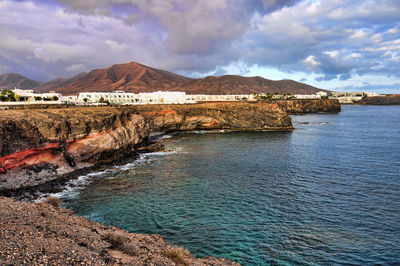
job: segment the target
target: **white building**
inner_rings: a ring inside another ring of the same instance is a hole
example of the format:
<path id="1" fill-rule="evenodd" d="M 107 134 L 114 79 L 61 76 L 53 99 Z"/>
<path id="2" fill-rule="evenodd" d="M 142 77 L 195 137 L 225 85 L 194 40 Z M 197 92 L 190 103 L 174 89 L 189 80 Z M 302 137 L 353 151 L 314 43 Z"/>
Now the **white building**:
<path id="1" fill-rule="evenodd" d="M 320 91 L 315 94 L 322 96 L 320 97 L 327 97 L 328 95 L 328 93 L 324 91 Z"/>
<path id="2" fill-rule="evenodd" d="M 186 97 L 187 101 L 194 102 L 210 102 L 229 101 L 234 101 L 251 100 L 255 100 L 255 96 L 254 94 L 236 95 L 211 95 L 200 94 L 196 95 L 187 95 Z"/>
<path id="3" fill-rule="evenodd" d="M 185 92 L 181 92 L 157 91 L 158 92 L 144 93 L 139 93 L 138 95 L 139 102 L 142 103 L 149 104 L 147 103 L 158 104 L 182 104 L 187 103 L 186 93 Z"/>
<path id="4" fill-rule="evenodd" d="M 116 91 L 112 92 L 81 92 L 77 98 L 77 104 L 84 104 L 86 103 L 91 104 L 108 102 L 112 104 L 122 104 L 126 105 L 137 104 L 181 104 L 188 103 L 185 92 L 175 92 L 161 91 L 146 93 L 141 93 L 137 94 L 133 93 L 129 93 L 122 91 Z"/>
<path id="5" fill-rule="evenodd" d="M 70 95 L 72 96 L 63 96 L 61 97 L 61 101 L 65 104 L 77 104 L 78 100 L 78 96 L 74 95 Z"/>
<path id="6" fill-rule="evenodd" d="M 77 104 L 92 103 L 90 104 L 97 103 L 108 102 L 112 104 L 132 104 L 137 102 L 137 96 L 139 95 L 132 93 L 127 93 L 123 91 L 117 91 L 113 92 L 81 92 L 77 98 Z"/>
<path id="7" fill-rule="evenodd" d="M 32 90 L 28 90 L 18 89 L 16 88 L 12 90 L 16 95 L 20 96 L 20 101 L 22 102 L 26 102 L 33 103 L 31 102 L 38 103 L 46 103 L 50 101 L 53 102 L 61 103 L 61 99 L 63 96 L 59 93 L 52 91 L 45 93 L 36 93 Z"/>
<path id="8" fill-rule="evenodd" d="M 300 94 L 296 94 L 293 96 L 297 99 L 321 99 L 321 95 L 317 94 L 304 95 Z"/>

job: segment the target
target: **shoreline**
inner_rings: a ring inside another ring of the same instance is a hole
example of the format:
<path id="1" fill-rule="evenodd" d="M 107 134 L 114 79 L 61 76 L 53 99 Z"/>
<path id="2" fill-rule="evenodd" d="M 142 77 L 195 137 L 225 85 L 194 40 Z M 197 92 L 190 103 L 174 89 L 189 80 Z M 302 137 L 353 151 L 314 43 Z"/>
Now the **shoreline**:
<path id="1" fill-rule="evenodd" d="M 27 203 L 4 197 L 0 197 L 0 257 L 0 264 L 8 265 L 31 264 L 61 265 L 65 264 L 104 265 L 142 265 L 146 264 L 161 265 L 240 265 L 228 259 L 214 257 L 196 258 L 186 249 L 169 244 L 159 235 L 155 235 L 131 233 L 114 226 L 106 226 L 77 215 L 73 211 L 58 207 L 56 201 L 48 201 L 48 203 Z"/>
<path id="2" fill-rule="evenodd" d="M 287 132 L 294 131 L 289 115 L 300 115 L 311 112 L 324 113 L 340 112 L 340 106 L 337 101 L 327 100 L 294 100 L 277 103 L 232 103 L 181 105 L 153 105 L 130 107 L 116 107 L 74 108 L 22 110 L 14 110 L 0 111 L 6 115 L 3 119 L 3 130 L 0 125 L 0 131 L 5 139 L 0 140 L 0 195 L 27 199 L 36 197 L 37 191 L 52 192 L 59 192 L 68 181 L 94 171 L 100 171 L 114 165 L 119 165 L 137 158 L 141 152 L 159 151 L 163 148 L 158 146 L 156 140 L 166 134 L 180 132 L 189 133 L 198 130 L 212 132 Z M 7 138 L 7 134 L 19 134 L 21 139 L 10 143 Z M 26 121 L 25 117 L 33 114 L 35 116 L 45 116 L 37 121 Z M 107 120 L 96 118 L 108 115 Z M 104 145 L 104 143 L 114 142 L 119 139 L 117 143 Z M 80 114 L 85 115 L 83 122 Z M 21 118 L 14 118 L 20 114 Z M 126 132 L 131 132 L 127 137 Z"/>
<path id="3" fill-rule="evenodd" d="M 290 117 L 275 104 L 238 104 L 220 104 L 182 105 L 176 106 L 172 105 L 132 107 L 75 108 L 31 110 L 14 110 L 0 111 L 0 195 L 11 196 L 20 196 L 38 190 L 55 191 L 69 180 L 86 173 L 137 158 L 139 153 L 154 151 L 162 149 L 154 140 L 161 134 L 199 130 L 250 131 L 293 131 Z"/>
<path id="4" fill-rule="evenodd" d="M 87 175 L 91 173 L 104 171 L 111 167 L 123 165 L 133 161 L 135 161 L 139 158 L 141 154 L 164 151 L 163 145 L 158 142 L 154 142 L 154 143 L 133 154 L 105 164 L 94 165 L 86 168 L 78 169 L 72 172 L 57 176 L 55 179 L 51 179 L 43 183 L 37 185 L 21 187 L 16 189 L 6 189 L 0 190 L 0 196 L 13 198 L 19 200 L 31 202 L 37 200 L 40 194 L 48 194 L 61 192 L 65 189 L 65 185 L 72 180 L 77 180 L 81 176 Z"/>
<path id="5" fill-rule="evenodd" d="M 60 112 L 55 109 L 48 109 L 26 112 L 26 110 L 10 111 L 9 117 L 0 129 L 4 139 L 0 143 L 0 151 L 3 155 L 0 166 L 7 170 L 0 174 L 2 178 L 1 185 L 5 182 L 13 182 L 12 178 L 25 178 L 27 183 L 19 187 L 12 187 L 8 189 L 1 189 L 0 195 L 15 198 L 19 200 L 32 201 L 39 197 L 41 193 L 55 193 L 63 191 L 69 182 L 90 173 L 104 171 L 110 167 L 134 162 L 142 153 L 163 151 L 164 147 L 157 139 L 161 139 L 167 134 L 180 132 L 184 133 L 204 130 L 209 133 L 236 132 L 278 132 L 290 132 L 294 130 L 290 116 L 276 104 L 206 104 L 193 106 L 146 106 L 139 108 L 115 108 L 111 107 L 101 108 L 66 108 Z M 200 265 L 238 265 L 226 259 L 205 258 Z M 15 157 L 11 162 L 6 160 L 10 150 L 16 152 L 23 151 L 24 157 Z M 44 203 L 25 203 L 14 201 L 15 205 L 28 204 L 29 208 L 42 208 Z M 75 219 L 86 219 L 75 215 L 68 210 L 57 210 L 57 217 L 65 212 Z M 16 146 L 7 138 L 7 134 L 14 134 L 16 129 L 20 139 L 16 138 Z M 40 174 L 50 180 L 40 178 L 38 184 L 30 185 L 32 177 Z M 121 250 L 114 251 L 112 247 L 105 251 L 112 255 L 117 252 L 117 262 L 121 257 Z M 52 143 L 50 149 L 44 151 L 39 147 Z M 7 161 L 11 167 L 14 163 L 17 168 L 5 168 Z M 59 170 L 67 169 L 66 173 L 59 175 Z M 26 121 L 27 116 L 33 116 L 30 122 Z M 98 260 L 105 249 L 96 255 Z M 76 230 L 77 225 L 73 225 L 69 230 Z M 29 214 L 29 218 L 36 219 L 34 215 Z M 130 234 L 120 229 L 121 234 Z M 187 255 L 186 259 L 190 261 L 191 255 Z M 156 241 L 163 242 L 162 236 Z M 34 221 L 29 223 L 38 227 Z M 13 240 L 18 244 L 18 238 Z M 24 152 L 28 147 L 29 153 Z M 115 114 L 110 117 L 109 112 Z M 77 164 L 84 167 L 75 167 Z M 148 235 L 139 235 L 144 238 Z M 2 215 L 4 220 L 7 215 Z M 53 173 L 52 179 L 49 173 Z"/>

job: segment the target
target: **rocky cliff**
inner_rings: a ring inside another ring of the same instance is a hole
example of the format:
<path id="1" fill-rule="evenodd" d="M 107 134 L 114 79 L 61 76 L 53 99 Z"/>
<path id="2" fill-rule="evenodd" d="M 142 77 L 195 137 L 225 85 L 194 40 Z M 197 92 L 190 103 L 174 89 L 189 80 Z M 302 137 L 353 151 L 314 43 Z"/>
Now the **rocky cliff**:
<path id="1" fill-rule="evenodd" d="M 187 105 L 154 105 L 156 106 L 144 105 L 135 107 L 139 113 L 149 120 L 152 130 L 165 132 L 178 131 L 203 130 L 214 129 L 234 131 L 259 131 L 263 130 L 268 131 L 285 131 L 293 129 L 290 117 L 276 104 L 246 103 L 211 103 Z"/>
<path id="2" fill-rule="evenodd" d="M 367 97 L 362 99 L 361 101 L 355 102 L 355 104 L 372 105 L 400 105 L 400 95 L 398 94 L 394 94 L 392 95 L 381 96 Z"/>
<path id="3" fill-rule="evenodd" d="M 53 190 L 56 182 L 57 189 L 62 189 L 62 183 L 69 179 L 73 175 L 105 166 L 125 158 L 132 158 L 149 145 L 149 138 L 152 131 L 161 132 L 222 129 L 236 131 L 244 131 L 263 130 L 268 131 L 285 130 L 292 130 L 291 118 L 276 104 L 222 103 L 212 104 L 180 105 L 154 105 L 123 107 L 92 107 L 49 109 L 5 110 L 0 111 L 0 193 L 7 195 L 17 193 L 27 188 L 33 188 L 46 186 L 45 190 Z"/>
<path id="4" fill-rule="evenodd" d="M 150 131 L 149 125 L 143 117 L 135 114 L 135 110 L 112 108 L 63 108 L 65 109 L 33 110 L 8 110 L 0 111 L 0 190 L 36 186 L 58 178 L 62 175 L 69 174 L 81 169 L 88 169 L 106 163 L 110 163 L 123 157 L 136 155 L 140 145 L 146 144 Z"/>
<path id="5" fill-rule="evenodd" d="M 316 113 L 333 113 L 341 111 L 341 106 L 338 100 L 334 99 L 295 99 L 293 100 L 287 100 L 277 101 L 277 105 L 284 110 L 289 114 L 295 114 Z"/>
<path id="6" fill-rule="evenodd" d="M 18 196 L 27 191 L 32 192 L 45 187 L 45 191 L 57 191 L 62 189 L 62 184 L 73 176 L 73 173 L 98 168 L 125 157 L 131 158 L 147 145 L 152 131 L 170 132 L 175 131 L 222 129 L 229 130 L 292 130 L 291 118 L 276 104 L 254 104 L 246 103 L 222 104 L 174 105 L 118 107 L 99 107 L 47 109 L 0 110 L 0 194 L 11 196 Z M 70 211 L 44 204 L 24 203 L 0 197 L 0 264 L 42 264 L 131 265 L 238 265 L 230 260 L 213 258 L 196 259 L 185 249 L 168 245 L 160 236 L 132 234 L 117 228 L 105 226 L 75 215 Z"/>

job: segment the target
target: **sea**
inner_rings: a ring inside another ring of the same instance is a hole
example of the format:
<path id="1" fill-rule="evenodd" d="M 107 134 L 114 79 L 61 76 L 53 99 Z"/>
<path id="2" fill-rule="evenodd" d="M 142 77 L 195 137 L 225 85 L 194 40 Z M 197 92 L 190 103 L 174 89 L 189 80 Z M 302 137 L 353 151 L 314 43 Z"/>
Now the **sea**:
<path id="1" fill-rule="evenodd" d="M 71 181 L 65 190 L 57 194 L 64 202 L 64 207 L 74 210 L 77 214 L 108 225 L 117 226 L 132 232 L 161 235 L 170 243 L 185 247 L 198 257 L 214 256 L 227 258 L 245 265 L 391 265 L 400 264 L 400 106 L 342 106 L 342 112 L 335 114 L 310 114 L 291 117 L 296 130 L 292 132 L 208 132 L 202 131 L 166 136 L 162 140 L 167 151 L 144 154 L 138 160 L 100 172 L 90 174 Z"/>

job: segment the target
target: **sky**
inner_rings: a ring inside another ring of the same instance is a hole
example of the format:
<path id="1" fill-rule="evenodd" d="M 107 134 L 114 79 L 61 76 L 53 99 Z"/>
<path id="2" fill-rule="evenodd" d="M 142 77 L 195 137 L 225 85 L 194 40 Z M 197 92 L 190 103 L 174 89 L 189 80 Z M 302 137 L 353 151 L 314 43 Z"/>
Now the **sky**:
<path id="1" fill-rule="evenodd" d="M 0 74 L 17 73 L 38 81 L 48 81 L 57 77 L 69 78 L 79 73 L 132 61 L 191 77 L 202 77 L 213 75 L 237 74 L 247 76 L 261 76 L 272 80 L 291 79 L 325 89 L 340 91 L 374 91 L 380 93 L 400 93 L 400 0 L 87 0 L 83 1 L 67 0 L 20 1 L 0 0 Z"/>

